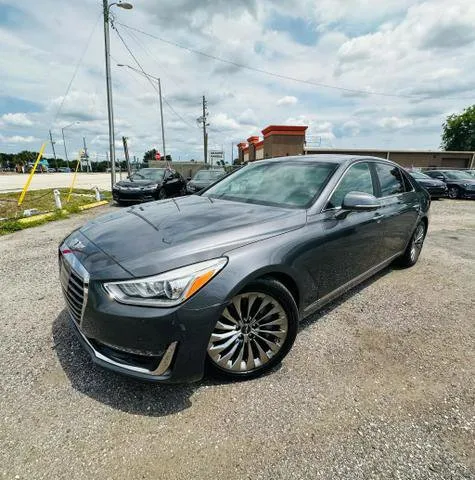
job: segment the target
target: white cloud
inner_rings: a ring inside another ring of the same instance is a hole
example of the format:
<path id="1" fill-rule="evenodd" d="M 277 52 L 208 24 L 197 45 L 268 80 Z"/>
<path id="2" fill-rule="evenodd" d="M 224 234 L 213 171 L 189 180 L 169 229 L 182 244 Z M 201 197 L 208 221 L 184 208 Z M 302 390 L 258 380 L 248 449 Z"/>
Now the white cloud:
<path id="1" fill-rule="evenodd" d="M 296 105 L 298 102 L 298 98 L 294 96 L 285 96 L 281 98 L 276 102 L 277 107 L 278 106 L 285 106 Z"/>
<path id="2" fill-rule="evenodd" d="M 41 141 L 39 139 L 33 136 L 23 136 L 19 135 L 9 136 L 5 136 L 0 134 L 0 143 L 11 144 L 27 144 L 37 142 Z"/>
<path id="3" fill-rule="evenodd" d="M 33 122 L 28 118 L 27 114 L 23 113 L 6 113 L 1 116 L 1 123 L 6 125 L 26 127 L 28 126 L 32 126 Z"/>
<path id="4" fill-rule="evenodd" d="M 378 123 L 382 128 L 395 130 L 393 129 L 401 129 L 412 125 L 413 124 L 413 120 L 412 119 L 404 118 L 400 118 L 393 116 L 391 117 L 386 117 L 381 119 Z"/>
<path id="5" fill-rule="evenodd" d="M 164 104 L 167 150 L 182 158 L 197 158 L 202 149 L 202 136 L 195 120 L 202 115 L 201 99 L 206 94 L 210 117 L 210 144 L 225 145 L 243 140 L 270 124 L 296 124 L 309 126 L 309 135 L 320 135 L 324 141 L 340 147 L 437 148 L 440 143 L 441 125 L 446 114 L 460 111 L 470 103 L 475 81 L 474 33 L 475 5 L 471 0 L 456 0 L 451 3 L 441 0 L 322 0 L 318 1 L 258 0 L 215 1 L 165 0 L 159 3 L 145 0 L 129 12 L 114 10 L 118 20 L 169 40 L 217 57 L 314 82 L 363 91 L 359 94 L 303 84 L 225 64 L 137 33 L 138 43 L 129 38 L 123 26 L 117 25 L 146 71 L 161 78 L 163 94 L 173 109 Z M 103 41 L 100 19 L 62 110 L 55 122 L 54 117 L 99 13 L 96 0 L 66 3 L 59 16 L 47 17 L 44 11 L 57 11 L 57 0 L 37 0 L 35 10 L 28 0 L 3 0 L 27 14 L 29 23 L 0 29 L 2 94 L 18 102 L 0 111 L 0 116 L 22 112 L 33 125 L 8 123 L 2 118 L 2 149 L 12 151 L 22 150 L 28 137 L 43 138 L 50 127 L 59 147 L 62 127 L 77 120 L 81 123 L 65 132 L 68 151 L 79 151 L 84 135 L 92 151 L 104 156 L 108 146 L 107 104 L 105 91 Z M 160 118 L 156 92 L 145 78 L 125 68 L 116 68 L 114 63 L 134 64 L 115 34 L 111 30 L 112 73 L 116 137 L 128 136 L 132 155 L 142 156 L 144 151 L 161 145 Z M 314 27 L 318 35 L 316 47 L 296 42 L 294 32 L 282 31 L 271 25 L 276 14 L 288 15 Z M 409 95 L 417 98 L 374 96 L 374 92 Z"/>

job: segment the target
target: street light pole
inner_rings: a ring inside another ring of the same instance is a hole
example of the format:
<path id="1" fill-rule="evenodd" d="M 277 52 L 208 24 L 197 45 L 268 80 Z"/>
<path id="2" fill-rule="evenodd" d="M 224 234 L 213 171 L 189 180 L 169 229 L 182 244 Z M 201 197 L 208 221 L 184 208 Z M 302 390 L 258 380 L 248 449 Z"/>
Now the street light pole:
<path id="1" fill-rule="evenodd" d="M 111 81 L 110 58 L 110 46 L 109 23 L 109 6 L 107 0 L 103 0 L 104 29 L 105 45 L 106 82 L 107 92 L 108 115 L 109 137 L 109 144 L 111 167 L 111 192 L 116 179 L 115 172 L 115 141 L 114 122 L 113 109 L 112 88 Z"/>
<path id="2" fill-rule="evenodd" d="M 161 121 L 161 126 L 162 142 L 163 154 L 166 161 L 166 155 L 165 132 L 164 122 L 163 107 L 162 96 L 161 83 L 161 79 L 142 71 L 135 68 L 129 65 L 121 64 L 117 64 L 117 66 L 122 67 L 126 67 L 140 74 L 150 78 L 156 80 L 158 84 L 159 94 L 159 101 Z"/>
<path id="3" fill-rule="evenodd" d="M 166 150 L 165 139 L 164 123 L 163 112 L 162 93 L 161 86 L 161 81 L 159 77 L 157 80 L 158 81 L 159 91 L 160 110 L 161 120 L 162 141 L 164 157 L 165 161 L 167 160 Z"/>
<path id="4" fill-rule="evenodd" d="M 67 164 L 68 169 L 69 167 L 69 162 L 68 157 L 66 144 L 65 140 L 64 131 L 64 127 L 60 130 L 62 130 L 63 146 L 64 146 L 65 156 Z"/>
<path id="5" fill-rule="evenodd" d="M 114 121 L 113 106 L 110 61 L 110 43 L 109 24 L 110 8 L 114 5 L 128 10 L 129 9 L 133 8 L 131 4 L 123 2 L 114 2 L 108 5 L 108 0 L 103 0 L 104 33 L 105 45 L 106 82 L 107 94 L 108 114 L 109 136 L 109 143 L 111 167 L 111 191 L 115 183 L 116 178 L 115 167 L 116 158 L 115 153 L 115 140 Z"/>

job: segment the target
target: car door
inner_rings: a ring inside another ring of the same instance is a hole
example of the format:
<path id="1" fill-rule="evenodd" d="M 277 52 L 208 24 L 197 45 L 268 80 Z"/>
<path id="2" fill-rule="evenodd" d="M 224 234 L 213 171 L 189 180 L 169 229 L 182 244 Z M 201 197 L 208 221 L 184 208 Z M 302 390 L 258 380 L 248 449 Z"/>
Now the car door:
<path id="1" fill-rule="evenodd" d="M 381 244 L 381 249 L 383 260 L 396 255 L 404 251 L 416 225 L 420 210 L 420 201 L 418 193 L 415 191 L 409 181 L 404 179 L 403 173 L 399 167 L 391 163 L 379 162 L 375 162 L 374 166 L 378 183 L 378 197 L 381 203 L 381 207 L 383 231 L 383 236 Z"/>
<path id="2" fill-rule="evenodd" d="M 309 219 L 308 229 L 315 228 L 319 233 L 318 240 L 308 253 L 306 260 L 311 273 L 318 285 L 317 299 L 321 299 L 370 270 L 380 262 L 379 248 L 382 236 L 381 215 L 380 210 L 344 212 L 342 208 L 343 199 L 348 192 L 357 191 L 375 195 L 377 191 L 374 175 L 369 162 L 361 161 L 350 166 L 343 175 L 340 181 L 329 198 L 322 214 L 316 216 L 315 220 Z"/>
<path id="3" fill-rule="evenodd" d="M 166 191 L 166 193 L 168 197 L 173 196 L 177 193 L 178 181 L 178 180 L 175 174 L 176 172 L 172 170 L 167 170 L 165 174 L 164 183 L 164 187 Z"/>

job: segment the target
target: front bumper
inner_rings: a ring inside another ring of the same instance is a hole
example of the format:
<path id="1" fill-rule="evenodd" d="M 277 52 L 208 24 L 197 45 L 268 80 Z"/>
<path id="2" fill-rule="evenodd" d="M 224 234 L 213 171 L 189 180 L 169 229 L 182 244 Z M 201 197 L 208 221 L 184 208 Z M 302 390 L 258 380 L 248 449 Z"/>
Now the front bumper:
<path id="1" fill-rule="evenodd" d="M 468 190 L 464 188 L 460 190 L 460 196 L 463 198 L 470 199 L 474 199 L 475 197 L 475 190 Z"/>
<path id="2" fill-rule="evenodd" d="M 118 202 L 143 202 L 152 201 L 156 199 L 154 190 L 132 190 L 134 191 L 128 190 L 113 190 L 113 199 Z"/>
<path id="3" fill-rule="evenodd" d="M 72 253 L 60 254 L 60 274 L 63 290 L 74 331 L 94 363 L 122 374 L 153 382 L 174 383 L 183 383 L 197 381 L 203 377 L 208 342 L 217 320 L 222 312 L 222 304 L 212 301 L 210 306 L 202 307 L 207 303 L 203 298 L 206 288 L 180 306 L 171 308 L 157 308 L 133 306 L 121 304 L 110 298 L 102 286 L 102 282 L 86 279 L 83 284 L 84 294 L 78 291 L 82 289 L 77 277 L 85 271 L 78 272 L 78 260 Z"/>

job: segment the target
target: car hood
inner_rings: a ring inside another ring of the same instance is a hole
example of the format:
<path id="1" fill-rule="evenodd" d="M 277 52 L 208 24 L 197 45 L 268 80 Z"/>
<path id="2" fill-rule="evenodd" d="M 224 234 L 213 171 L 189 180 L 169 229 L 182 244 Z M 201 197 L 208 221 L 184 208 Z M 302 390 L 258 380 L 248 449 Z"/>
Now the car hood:
<path id="1" fill-rule="evenodd" d="M 98 248 L 133 276 L 147 276 L 196 262 L 218 257 L 225 254 L 229 250 L 304 226 L 306 222 L 306 210 L 287 209 L 222 200 L 217 200 L 199 196 L 192 196 L 140 205 L 99 217 L 81 228 L 80 232 Z"/>
<path id="2" fill-rule="evenodd" d="M 443 187 L 446 185 L 445 182 L 435 179 L 416 179 L 417 182 L 423 186 L 432 187 Z"/>
<path id="3" fill-rule="evenodd" d="M 137 180 L 133 181 L 129 180 L 124 180 L 116 183 L 116 186 L 121 187 L 145 187 L 145 186 L 161 184 L 161 181 L 147 180 Z"/>
<path id="4" fill-rule="evenodd" d="M 449 179 L 448 178 L 447 183 L 455 185 L 462 185 L 466 184 L 475 185 L 475 179 L 457 179 L 455 180 Z"/>

